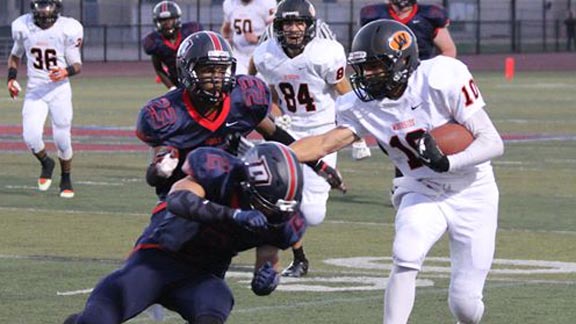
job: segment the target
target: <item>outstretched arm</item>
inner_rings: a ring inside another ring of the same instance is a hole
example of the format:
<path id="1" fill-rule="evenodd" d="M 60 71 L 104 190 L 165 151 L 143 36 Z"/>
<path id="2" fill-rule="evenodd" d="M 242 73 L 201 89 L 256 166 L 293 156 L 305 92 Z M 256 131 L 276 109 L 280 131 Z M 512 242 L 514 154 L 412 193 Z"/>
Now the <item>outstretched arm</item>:
<path id="1" fill-rule="evenodd" d="M 350 129 L 342 127 L 338 127 L 323 134 L 303 138 L 290 145 L 290 146 L 295 152 L 300 161 L 311 161 L 319 159 L 329 154 L 337 151 L 351 144 L 359 138 Z"/>

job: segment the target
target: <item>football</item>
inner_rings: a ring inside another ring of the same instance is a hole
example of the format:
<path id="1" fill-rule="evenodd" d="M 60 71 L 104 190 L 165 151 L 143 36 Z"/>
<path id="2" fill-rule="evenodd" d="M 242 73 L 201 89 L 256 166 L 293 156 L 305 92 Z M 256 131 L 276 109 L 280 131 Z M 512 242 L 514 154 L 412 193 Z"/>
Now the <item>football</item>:
<path id="1" fill-rule="evenodd" d="M 471 144 L 474 139 L 473 135 L 468 129 L 461 125 L 456 123 L 447 123 L 431 130 L 430 133 L 436 142 L 441 151 L 446 155 L 458 153 L 466 149 Z"/>

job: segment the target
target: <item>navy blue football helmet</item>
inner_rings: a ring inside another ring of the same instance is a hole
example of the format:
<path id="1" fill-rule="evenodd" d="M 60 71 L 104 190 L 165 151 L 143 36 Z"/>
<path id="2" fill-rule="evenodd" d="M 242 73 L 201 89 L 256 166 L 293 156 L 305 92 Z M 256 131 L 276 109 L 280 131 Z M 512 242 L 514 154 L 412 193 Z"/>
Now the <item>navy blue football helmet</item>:
<path id="1" fill-rule="evenodd" d="M 32 0 L 30 4 L 33 16 L 34 24 L 43 29 L 47 29 L 51 27 L 56 21 L 60 15 L 62 8 L 62 0 Z"/>
<path id="2" fill-rule="evenodd" d="M 253 147 L 247 151 L 243 158 L 246 172 L 246 181 L 242 182 L 242 187 L 249 197 L 252 207 L 259 210 L 265 214 L 270 224 L 282 224 L 290 219 L 299 206 L 302 198 L 303 178 L 302 168 L 294 152 L 289 147 L 277 142 L 264 142 Z"/>
<path id="3" fill-rule="evenodd" d="M 417 1 L 415 0 L 391 0 L 391 3 L 398 7 L 399 9 L 403 9 L 409 6 L 415 5 Z"/>
<path id="4" fill-rule="evenodd" d="M 171 1 L 160 1 L 153 9 L 153 21 L 156 27 L 157 31 L 167 38 L 172 38 L 181 27 L 182 26 L 181 19 L 182 12 L 179 6 L 175 2 Z M 173 22 L 168 22 L 166 21 L 173 18 Z"/>
<path id="5" fill-rule="evenodd" d="M 178 75 L 180 82 L 187 90 L 190 94 L 206 103 L 214 104 L 223 101 L 225 95 L 231 92 L 235 84 L 236 59 L 234 58 L 230 44 L 220 34 L 210 31 L 201 31 L 188 36 L 182 43 L 177 52 L 177 61 Z M 211 69 L 221 71 L 223 73 L 214 73 L 208 76 L 201 73 L 203 69 Z"/>

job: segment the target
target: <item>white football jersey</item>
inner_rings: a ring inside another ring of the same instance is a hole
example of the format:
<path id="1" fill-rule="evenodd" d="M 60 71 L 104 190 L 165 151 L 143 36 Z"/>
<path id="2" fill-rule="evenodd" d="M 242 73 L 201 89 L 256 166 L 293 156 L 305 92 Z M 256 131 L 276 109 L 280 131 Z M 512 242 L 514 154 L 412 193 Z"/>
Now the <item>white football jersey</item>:
<path id="1" fill-rule="evenodd" d="M 33 18 L 32 14 L 25 14 L 16 19 L 12 24 L 12 36 L 14 43 L 11 54 L 18 57 L 22 57 L 25 53 L 27 60 L 28 89 L 39 87 L 50 83 L 49 75 L 49 71 L 57 66 L 65 68 L 67 66 L 76 63 L 81 63 L 81 57 L 80 50 L 83 39 L 83 27 L 78 21 L 72 18 L 59 16 L 54 25 L 49 28 L 44 30 L 34 24 Z M 61 82 L 69 82 L 67 78 Z"/>
<path id="2" fill-rule="evenodd" d="M 447 178 L 471 180 L 464 175 L 475 177 L 476 172 L 485 172 L 491 174 L 491 162 L 485 162 L 475 166 L 445 173 L 437 173 L 422 164 L 416 154 L 416 140 L 421 133 L 451 121 L 464 124 L 469 117 L 483 108 L 485 103 L 467 67 L 460 61 L 444 56 L 438 56 L 429 60 L 424 60 L 410 78 L 404 95 L 398 100 L 385 99 L 363 102 L 352 91 L 340 97 L 337 102 L 338 125 L 349 128 L 361 138 L 371 133 L 386 151 L 396 167 L 406 176 L 419 179 Z"/>
<path id="3" fill-rule="evenodd" d="M 276 0 L 253 0 L 249 3 L 245 4 L 240 0 L 226 0 L 223 2 L 224 20 L 230 23 L 232 31 L 233 47 L 236 55 L 250 56 L 258 44 L 249 44 L 244 37 L 244 33 L 253 33 L 259 36 L 263 34 L 267 26 L 272 20 L 272 16 L 276 6 Z"/>
<path id="4" fill-rule="evenodd" d="M 275 37 L 259 45 L 254 53 L 253 58 L 256 69 L 269 84 L 274 87 L 279 96 L 281 109 L 292 118 L 292 128 L 308 129 L 335 123 L 335 100 L 338 94 L 334 89 L 334 85 L 341 81 L 345 76 L 346 58 L 343 46 L 337 41 L 315 37 L 306 46 L 301 54 L 293 58 L 287 56 Z"/>

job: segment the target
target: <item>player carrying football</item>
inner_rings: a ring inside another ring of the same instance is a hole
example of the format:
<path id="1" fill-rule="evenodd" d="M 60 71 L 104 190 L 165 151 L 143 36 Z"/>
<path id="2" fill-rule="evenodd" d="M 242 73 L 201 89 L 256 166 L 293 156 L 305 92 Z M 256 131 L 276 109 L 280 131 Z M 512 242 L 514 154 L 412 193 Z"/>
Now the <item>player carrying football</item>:
<path id="1" fill-rule="evenodd" d="M 484 312 L 482 291 L 494 254 L 499 195 L 490 160 L 503 154 L 503 142 L 483 107 L 485 103 L 473 78 L 465 65 L 456 59 L 442 56 L 420 62 L 415 37 L 409 28 L 399 22 L 384 19 L 371 22 L 360 29 L 354 38 L 348 60 L 355 72 L 350 78 L 355 94 L 344 95 L 337 100 L 338 127 L 326 133 L 299 140 L 292 145 L 301 160 L 315 159 L 345 147 L 361 136 L 372 134 L 385 149 L 394 165 L 405 175 L 394 180 L 397 189 L 393 196 L 393 203 L 397 211 L 395 222 L 396 233 L 393 245 L 393 266 L 385 294 L 384 324 L 404 324 L 408 322 L 415 298 L 416 277 L 429 250 L 447 232 L 449 238 L 452 268 L 448 302 L 453 316 L 461 323 L 479 323 Z M 429 133 L 430 130 L 449 122 L 460 123 L 473 134 L 474 139 L 465 150 L 448 156 L 442 153 Z"/>

